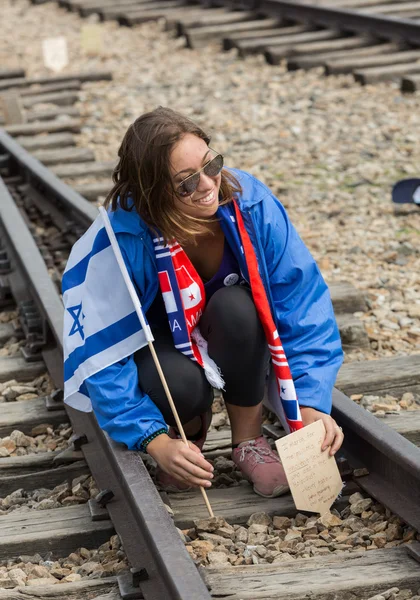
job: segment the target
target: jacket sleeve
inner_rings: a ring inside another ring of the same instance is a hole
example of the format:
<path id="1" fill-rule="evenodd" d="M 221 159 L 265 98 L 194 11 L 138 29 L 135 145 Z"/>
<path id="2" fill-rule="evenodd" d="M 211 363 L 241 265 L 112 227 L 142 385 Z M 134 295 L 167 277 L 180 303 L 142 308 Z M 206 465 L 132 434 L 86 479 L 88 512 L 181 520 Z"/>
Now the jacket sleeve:
<path id="1" fill-rule="evenodd" d="M 142 442 L 151 435 L 162 429 L 168 429 L 160 411 L 147 394 L 143 393 L 138 384 L 137 366 L 132 355 L 90 377 L 85 382 L 99 426 L 107 432 L 114 441 L 123 443 L 131 450 L 142 449 Z"/>
<path id="2" fill-rule="evenodd" d="M 315 261 L 290 221 L 284 208 L 268 189 L 264 187 L 267 193 L 261 202 L 256 205 L 256 218 L 263 252 L 265 256 L 265 264 L 280 337 L 290 366 L 300 406 L 308 406 L 330 415 L 332 404 L 332 391 L 338 371 L 343 361 L 341 342 L 328 288 Z"/>
<path id="3" fill-rule="evenodd" d="M 142 442 L 162 428 L 167 430 L 167 426 L 159 409 L 147 394 L 143 393 L 139 386 L 137 368 L 133 354 L 89 377 L 85 382 L 99 426 L 107 432 L 114 441 L 123 443 L 131 450 L 142 449 Z M 144 265 L 145 257 L 142 242 L 130 234 L 119 234 L 118 239 L 122 254 L 129 273 L 141 297 L 144 288 L 151 283 L 147 281 Z"/>

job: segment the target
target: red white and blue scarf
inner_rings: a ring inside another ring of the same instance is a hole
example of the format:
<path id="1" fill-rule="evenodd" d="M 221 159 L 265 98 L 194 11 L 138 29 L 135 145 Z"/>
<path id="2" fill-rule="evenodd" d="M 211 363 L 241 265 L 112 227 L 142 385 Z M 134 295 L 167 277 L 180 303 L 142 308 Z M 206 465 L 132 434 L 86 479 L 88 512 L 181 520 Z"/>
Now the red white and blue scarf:
<path id="1" fill-rule="evenodd" d="M 153 238 L 160 286 L 175 346 L 181 352 L 191 359 L 196 361 L 204 368 L 207 379 L 212 386 L 218 389 L 223 389 L 224 385 L 222 374 L 216 364 L 209 356 L 207 350 L 207 343 L 202 336 L 197 325 L 205 307 L 205 290 L 203 282 L 182 247 L 176 241 L 164 246 L 162 238 Z M 295 431 L 303 427 L 295 388 L 288 362 L 271 311 L 264 285 L 259 272 L 256 254 L 237 204 L 233 201 L 234 210 L 230 215 L 231 221 L 235 224 L 234 231 L 238 237 L 239 244 L 243 250 L 249 275 L 249 281 L 254 302 L 265 333 L 272 360 L 272 366 L 284 415 L 291 432 Z"/>

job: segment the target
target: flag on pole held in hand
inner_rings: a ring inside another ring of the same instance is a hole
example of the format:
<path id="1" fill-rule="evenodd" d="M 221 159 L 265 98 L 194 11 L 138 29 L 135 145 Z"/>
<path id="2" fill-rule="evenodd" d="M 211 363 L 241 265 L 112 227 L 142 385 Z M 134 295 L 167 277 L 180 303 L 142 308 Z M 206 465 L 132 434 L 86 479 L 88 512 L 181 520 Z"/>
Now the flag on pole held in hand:
<path id="1" fill-rule="evenodd" d="M 86 232 L 73 247 L 62 280 L 64 311 L 64 334 L 63 342 L 64 364 L 64 399 L 67 404 L 81 411 L 88 412 L 92 410 L 91 404 L 84 381 L 96 373 L 132 354 L 154 339 L 143 314 L 140 303 L 122 257 L 117 241 L 105 209 L 100 208 L 100 214 Z"/>

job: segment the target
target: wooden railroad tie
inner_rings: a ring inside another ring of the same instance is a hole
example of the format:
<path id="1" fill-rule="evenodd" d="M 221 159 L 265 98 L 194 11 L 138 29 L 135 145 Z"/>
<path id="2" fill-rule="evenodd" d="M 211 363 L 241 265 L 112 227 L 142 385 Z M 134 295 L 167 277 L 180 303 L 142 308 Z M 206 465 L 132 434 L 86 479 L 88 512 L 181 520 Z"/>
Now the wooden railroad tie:
<path id="1" fill-rule="evenodd" d="M 315 53 L 315 55 L 307 54 L 303 54 L 293 55 L 287 59 L 287 66 L 288 70 L 309 69 L 320 66 L 325 68 L 327 64 L 334 64 L 335 60 L 357 58 L 357 57 L 381 55 L 390 52 L 396 52 L 404 48 L 394 43 L 382 43 L 378 42 L 366 47 L 351 50 Z"/>

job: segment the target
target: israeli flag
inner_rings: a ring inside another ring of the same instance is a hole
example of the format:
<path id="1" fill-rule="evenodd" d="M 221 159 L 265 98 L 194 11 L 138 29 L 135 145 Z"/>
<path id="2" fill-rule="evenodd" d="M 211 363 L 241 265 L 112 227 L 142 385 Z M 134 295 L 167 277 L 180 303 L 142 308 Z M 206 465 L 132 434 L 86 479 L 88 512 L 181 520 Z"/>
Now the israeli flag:
<path id="1" fill-rule="evenodd" d="M 130 355 L 154 339 L 143 313 L 140 302 L 126 267 L 114 232 L 105 209 L 100 207 L 100 214 L 91 226 L 73 247 L 62 280 L 64 310 L 64 337 L 63 342 L 64 364 L 64 399 L 67 404 L 84 412 L 90 412 L 92 407 L 84 381 L 96 373 Z"/>

